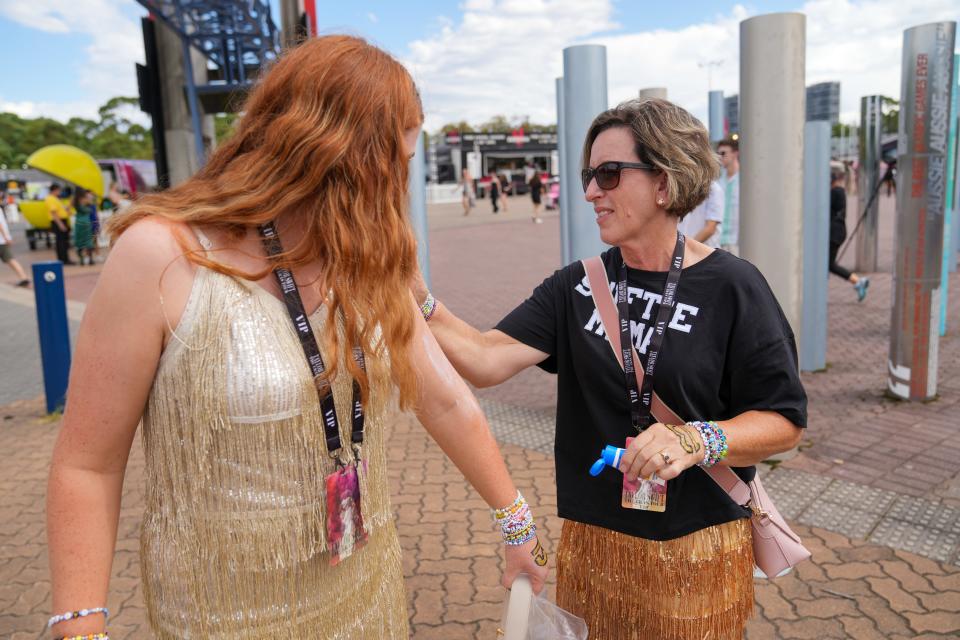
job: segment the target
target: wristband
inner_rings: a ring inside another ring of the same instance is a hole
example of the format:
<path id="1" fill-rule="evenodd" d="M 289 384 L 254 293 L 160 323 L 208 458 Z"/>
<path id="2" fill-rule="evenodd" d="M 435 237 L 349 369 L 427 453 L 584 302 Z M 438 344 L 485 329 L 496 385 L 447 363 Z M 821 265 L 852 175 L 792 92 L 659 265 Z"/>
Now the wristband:
<path id="1" fill-rule="evenodd" d="M 436 310 L 437 306 L 437 302 L 434 296 L 428 292 L 427 296 L 423 303 L 420 305 L 420 309 L 425 321 L 429 321 Z"/>

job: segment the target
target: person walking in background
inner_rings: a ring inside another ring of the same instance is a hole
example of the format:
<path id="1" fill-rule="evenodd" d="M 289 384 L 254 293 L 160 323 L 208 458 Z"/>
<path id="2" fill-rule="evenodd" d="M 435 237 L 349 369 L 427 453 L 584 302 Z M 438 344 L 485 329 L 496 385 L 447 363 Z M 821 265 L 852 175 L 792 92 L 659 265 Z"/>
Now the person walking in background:
<path id="1" fill-rule="evenodd" d="M 13 257 L 12 248 L 12 238 L 7 221 L 6 215 L 3 207 L 0 207 L 0 261 L 6 264 L 13 270 L 17 277 L 18 281 L 16 286 L 21 287 L 25 287 L 29 286 L 30 282 L 24 270 L 18 261 Z M 4 192 L 4 202 L 6 195 Z"/>
<path id="2" fill-rule="evenodd" d="M 499 174 L 498 178 L 500 183 L 500 191 L 501 195 L 500 204 L 502 206 L 504 213 L 508 213 L 509 209 L 508 197 L 512 192 L 512 186 L 507 174 Z"/>
<path id="3" fill-rule="evenodd" d="M 720 244 L 721 248 L 739 257 L 739 246 L 738 242 L 739 230 L 739 159 L 738 140 L 731 138 L 727 138 L 718 143 L 718 153 L 725 175 L 721 178 L 724 194 L 723 223 L 722 221 Z"/>
<path id="4" fill-rule="evenodd" d="M 710 183 L 710 190 L 707 198 L 681 220 L 678 226 L 678 230 L 685 235 L 713 248 L 720 247 L 720 226 L 723 221 L 724 207 L 724 191 L 718 180 Z"/>
<path id="5" fill-rule="evenodd" d="M 492 212 L 498 215 L 499 211 L 500 185 L 498 177 L 495 171 L 491 171 L 490 174 L 491 182 L 490 180 L 489 194 L 492 206 Z"/>
<path id="6" fill-rule="evenodd" d="M 93 264 L 93 254 L 96 244 L 94 232 L 94 220 L 96 216 L 95 195 L 91 192 L 77 187 L 73 200 L 73 205 L 76 212 L 73 232 L 74 236 L 74 244 L 80 265 Z"/>
<path id="7" fill-rule="evenodd" d="M 462 185 L 461 200 L 463 208 L 463 215 L 468 216 L 475 204 L 475 194 L 472 175 L 468 169 L 464 168 L 462 171 Z"/>
<path id="8" fill-rule="evenodd" d="M 71 265 L 76 264 L 68 258 L 70 228 L 69 221 L 70 214 L 60 199 L 62 190 L 59 184 L 53 184 L 50 189 L 49 194 L 45 199 L 45 203 L 51 224 L 51 228 L 55 236 L 56 258 L 65 265 Z"/>
<path id="9" fill-rule="evenodd" d="M 829 272 L 834 274 L 850 282 L 857 294 L 858 302 L 862 302 L 866 295 L 869 284 L 869 278 L 860 276 L 840 266 L 836 261 L 839 250 L 847 236 L 846 223 L 846 194 L 843 186 L 844 178 L 844 171 L 836 167 L 831 168 L 829 259 Z"/>
<path id="10" fill-rule="evenodd" d="M 529 180 L 530 192 L 533 205 L 533 222 L 540 225 L 543 221 L 540 215 L 542 208 L 542 197 L 544 188 L 538 172 L 535 171 Z"/>

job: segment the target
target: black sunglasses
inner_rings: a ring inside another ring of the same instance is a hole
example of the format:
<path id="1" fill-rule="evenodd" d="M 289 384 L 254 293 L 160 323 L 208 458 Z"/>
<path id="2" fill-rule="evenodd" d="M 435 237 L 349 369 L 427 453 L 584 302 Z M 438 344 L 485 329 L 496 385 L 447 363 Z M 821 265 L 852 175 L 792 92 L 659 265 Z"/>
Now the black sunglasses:
<path id="1" fill-rule="evenodd" d="M 638 169 L 652 171 L 657 171 L 656 167 L 647 163 L 610 161 L 602 163 L 595 168 L 589 168 L 582 170 L 581 175 L 583 190 L 586 191 L 591 181 L 596 178 L 598 187 L 604 190 L 610 190 L 614 189 L 619 185 L 620 179 L 620 174 L 623 169 Z"/>

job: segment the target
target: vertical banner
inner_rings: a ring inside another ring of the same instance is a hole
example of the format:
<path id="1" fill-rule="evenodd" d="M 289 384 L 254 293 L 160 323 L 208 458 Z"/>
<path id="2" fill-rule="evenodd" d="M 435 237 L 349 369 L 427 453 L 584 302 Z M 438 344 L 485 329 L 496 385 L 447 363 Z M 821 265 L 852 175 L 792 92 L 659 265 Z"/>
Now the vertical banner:
<path id="1" fill-rule="evenodd" d="M 915 27 L 904 31 L 898 147 L 898 173 L 900 177 L 897 193 L 896 241 L 890 347 L 888 365 L 888 389 L 896 397 L 912 400 L 926 400 L 936 396 L 941 294 L 941 275 L 947 168 L 947 145 L 956 22 L 940 22 Z"/>

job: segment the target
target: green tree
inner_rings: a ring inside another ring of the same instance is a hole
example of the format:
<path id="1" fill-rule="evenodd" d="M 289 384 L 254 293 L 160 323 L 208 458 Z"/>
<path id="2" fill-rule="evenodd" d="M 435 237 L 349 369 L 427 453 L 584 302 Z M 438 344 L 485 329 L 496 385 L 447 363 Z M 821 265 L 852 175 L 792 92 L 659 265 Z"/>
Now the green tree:
<path id="1" fill-rule="evenodd" d="M 130 120 L 125 114 L 138 105 L 138 99 L 131 97 L 118 97 L 108 100 L 98 111 L 98 121 L 75 117 L 64 123 L 44 117 L 28 119 L 9 113 L 0 113 L 0 163 L 12 168 L 19 168 L 33 152 L 42 147 L 53 144 L 68 144 L 83 149 L 96 158 L 122 158 L 151 159 L 153 155 L 151 130 Z"/>
<path id="2" fill-rule="evenodd" d="M 899 101 L 893 98 L 885 96 L 881 96 L 882 128 L 883 134 L 894 134 L 898 133 L 899 123 Z"/>
<path id="3" fill-rule="evenodd" d="M 239 117 L 237 113 L 221 113 L 215 115 L 214 119 L 215 127 L 215 135 L 218 143 L 222 142 L 232 135 L 235 124 Z"/>

